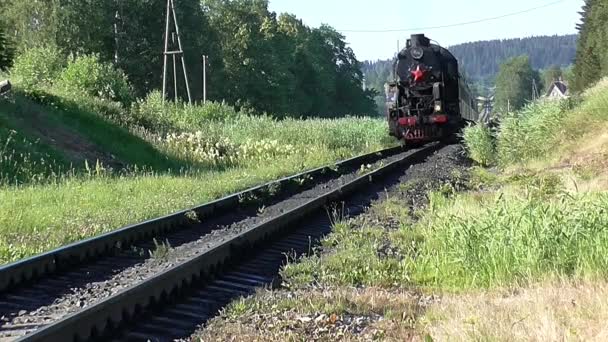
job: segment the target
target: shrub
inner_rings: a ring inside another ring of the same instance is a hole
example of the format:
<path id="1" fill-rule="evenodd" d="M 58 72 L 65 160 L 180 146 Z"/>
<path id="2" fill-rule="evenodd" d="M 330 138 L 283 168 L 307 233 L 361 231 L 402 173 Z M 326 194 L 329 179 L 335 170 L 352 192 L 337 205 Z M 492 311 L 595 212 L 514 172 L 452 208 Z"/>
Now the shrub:
<path id="1" fill-rule="evenodd" d="M 477 125 L 468 127 L 464 131 L 464 141 L 470 156 L 473 160 L 483 166 L 488 166 L 494 163 L 495 159 L 495 139 L 490 128 L 484 125 Z"/>
<path id="2" fill-rule="evenodd" d="M 153 91 L 144 99 L 137 102 L 132 109 L 132 113 L 136 122 L 140 125 L 155 131 L 166 132 L 178 130 L 195 132 L 201 128 L 207 126 L 208 121 L 218 121 L 222 122 L 236 118 L 240 115 L 233 107 L 225 103 L 213 102 L 208 102 L 204 104 L 195 104 L 193 105 L 168 101 L 163 102 L 163 98 L 161 92 L 157 91 Z"/>
<path id="3" fill-rule="evenodd" d="M 108 100 L 120 102 L 126 105 L 130 105 L 134 97 L 132 89 L 124 72 L 116 68 L 110 63 L 101 62 L 97 54 L 87 55 L 79 56 L 70 60 L 67 67 L 60 75 L 58 85 L 61 90 L 65 92 L 71 93 L 75 92 L 97 97 Z"/>
<path id="4" fill-rule="evenodd" d="M 22 88 L 27 93 L 31 93 L 51 87 L 65 65 L 65 58 L 56 47 L 51 46 L 33 48 L 26 50 L 15 59 L 11 74 L 16 84 Z"/>
<path id="5" fill-rule="evenodd" d="M 163 102 L 163 98 L 160 91 L 151 91 L 145 99 L 140 99 L 132 105 L 131 114 L 136 124 L 152 131 L 159 133 L 165 133 L 177 130 L 173 118 L 177 116 L 178 107 L 172 102 Z"/>

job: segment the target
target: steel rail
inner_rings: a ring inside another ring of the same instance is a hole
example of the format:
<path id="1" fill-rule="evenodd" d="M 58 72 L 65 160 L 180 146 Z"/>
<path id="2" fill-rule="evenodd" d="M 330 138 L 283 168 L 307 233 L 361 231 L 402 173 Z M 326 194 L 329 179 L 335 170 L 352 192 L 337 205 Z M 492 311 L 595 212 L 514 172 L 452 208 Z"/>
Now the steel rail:
<path id="1" fill-rule="evenodd" d="M 175 295 L 202 279 L 212 279 L 222 272 L 223 267 L 230 264 L 233 260 L 242 258 L 243 254 L 280 235 L 311 214 L 342 199 L 365 186 L 371 184 L 399 168 L 421 162 L 433 153 L 441 148 L 442 144 L 433 144 L 403 157 L 355 179 L 276 217 L 248 229 L 234 237 L 215 245 L 198 255 L 182 262 L 142 282 L 34 332 L 17 341 L 82 341 L 103 335 L 107 329 L 113 329 L 129 321 L 136 313 Z"/>
<path id="2" fill-rule="evenodd" d="M 341 169 L 351 169 L 404 151 L 399 147 L 394 147 L 362 155 L 339 162 L 332 166 L 321 167 L 260 185 L 190 209 L 184 210 L 159 218 L 128 226 L 94 237 L 90 238 L 0 267 L 0 293 L 54 273 L 60 270 L 82 264 L 87 260 L 102 256 L 119 249 L 127 247 L 139 241 L 176 230 L 188 224 L 188 213 L 195 212 L 200 219 L 216 215 L 226 213 L 240 206 L 240 199 L 253 195 L 267 193 L 267 189 L 278 187 L 282 188 L 304 177 L 316 177 L 336 172 L 336 168 Z"/>

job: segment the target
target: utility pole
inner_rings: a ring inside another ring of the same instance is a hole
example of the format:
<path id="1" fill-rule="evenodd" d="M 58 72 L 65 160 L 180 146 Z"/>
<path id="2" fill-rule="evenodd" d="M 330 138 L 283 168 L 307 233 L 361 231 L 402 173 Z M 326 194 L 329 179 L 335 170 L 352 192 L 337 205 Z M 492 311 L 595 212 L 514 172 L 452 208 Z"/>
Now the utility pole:
<path id="1" fill-rule="evenodd" d="M 182 66 L 185 84 L 189 103 L 191 104 L 192 100 L 188 81 L 186 65 L 179 30 L 174 4 L 174 0 L 167 0 L 166 13 L 165 40 L 164 48 L 163 77 L 163 102 L 167 94 L 167 70 L 168 56 L 171 55 L 173 60 L 174 92 L 176 102 L 178 98 L 177 87 L 177 56 L 180 57 Z M 169 34 L 172 34 L 172 45 L 175 45 L 175 37 L 177 40 L 178 50 L 169 50 Z M 174 31 L 170 31 L 171 16 L 173 19 Z"/>
<path id="2" fill-rule="evenodd" d="M 202 67 L 203 73 L 202 71 L 203 91 L 203 103 L 206 103 L 207 97 L 207 79 L 206 72 L 208 56 L 207 55 L 203 55 L 202 58 Z"/>
<path id="3" fill-rule="evenodd" d="M 362 90 L 365 91 L 367 90 L 366 83 L 366 76 L 364 72 L 362 75 L 363 76 L 362 79 Z"/>
<path id="4" fill-rule="evenodd" d="M 536 101 L 538 96 L 538 91 L 535 79 L 533 77 L 532 82 L 532 97 L 533 101 Z"/>
<path id="5" fill-rule="evenodd" d="M 119 52 L 118 52 L 120 47 L 119 44 L 120 43 L 119 36 L 118 23 L 121 18 L 120 17 L 118 9 L 115 13 L 114 20 L 113 29 L 115 44 L 114 49 L 115 47 L 114 56 L 114 61 L 115 65 L 118 65 L 119 59 Z"/>

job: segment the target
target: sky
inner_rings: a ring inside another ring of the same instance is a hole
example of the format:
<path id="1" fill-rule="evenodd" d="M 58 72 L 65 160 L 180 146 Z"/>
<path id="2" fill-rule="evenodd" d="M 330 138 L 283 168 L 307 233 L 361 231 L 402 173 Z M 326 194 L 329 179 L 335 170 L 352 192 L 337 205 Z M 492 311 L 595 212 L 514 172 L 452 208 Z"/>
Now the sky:
<path id="1" fill-rule="evenodd" d="M 288 12 L 302 19 L 307 26 L 317 27 L 323 24 L 327 24 L 342 32 L 359 60 L 389 59 L 397 52 L 398 40 L 402 48 L 407 38 L 414 33 L 423 33 L 445 47 L 461 43 L 484 40 L 526 37 L 532 36 L 576 33 L 575 25 L 579 22 L 580 17 L 578 13 L 583 6 L 584 0 L 432 0 L 413 1 L 409 0 L 270 0 L 270 10 L 279 13 Z M 454 27 L 394 32 L 347 32 L 354 30 L 371 31 L 431 27 L 463 23 L 501 16 L 528 10 L 532 11 L 494 20 Z M 530 10 L 547 5 L 546 7 Z"/>

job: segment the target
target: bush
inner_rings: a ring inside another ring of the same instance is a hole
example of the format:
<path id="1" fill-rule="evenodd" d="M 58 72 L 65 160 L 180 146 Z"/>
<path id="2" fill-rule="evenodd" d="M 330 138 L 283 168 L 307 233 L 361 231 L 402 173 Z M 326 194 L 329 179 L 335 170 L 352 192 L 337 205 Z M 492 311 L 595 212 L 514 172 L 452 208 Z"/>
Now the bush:
<path id="1" fill-rule="evenodd" d="M 473 160 L 483 166 L 488 166 L 494 163 L 495 159 L 495 139 L 490 128 L 484 125 L 477 125 L 468 127 L 464 131 L 464 141 L 470 156 Z"/>
<path id="2" fill-rule="evenodd" d="M 62 91 L 70 93 L 76 92 L 108 100 L 115 101 L 128 105 L 132 102 L 134 97 L 132 89 L 124 72 L 114 67 L 111 63 L 107 63 L 100 61 L 99 56 L 95 54 L 91 55 L 87 55 L 79 56 L 70 60 L 67 67 L 61 74 L 59 78 L 58 86 Z"/>
<path id="3" fill-rule="evenodd" d="M 192 105 L 167 101 L 163 102 L 163 98 L 160 91 L 153 91 L 143 100 L 138 101 L 132 108 L 132 113 L 136 122 L 143 127 L 159 132 L 182 131 L 196 132 L 200 127 L 206 127 L 208 121 L 219 121 L 221 122 L 236 118 L 239 114 L 235 108 L 224 103 L 210 102 Z"/>
<path id="4" fill-rule="evenodd" d="M 33 48 L 26 50 L 15 59 L 13 68 L 11 70 L 11 76 L 14 78 L 15 84 L 22 88 L 26 93 L 32 93 L 38 90 L 48 90 L 61 72 L 65 64 L 65 58 L 56 47 L 51 46 Z"/>

